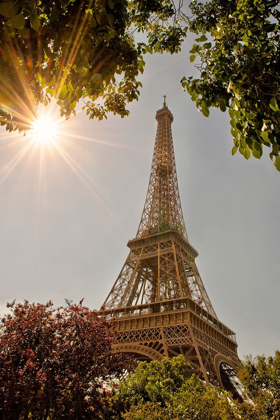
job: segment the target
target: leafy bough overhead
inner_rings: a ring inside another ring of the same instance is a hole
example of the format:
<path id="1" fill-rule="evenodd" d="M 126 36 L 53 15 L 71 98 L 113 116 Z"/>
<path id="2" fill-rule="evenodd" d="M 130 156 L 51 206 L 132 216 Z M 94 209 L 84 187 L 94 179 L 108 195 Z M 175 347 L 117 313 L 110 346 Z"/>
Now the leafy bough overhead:
<path id="1" fill-rule="evenodd" d="M 127 104 L 139 97 L 141 84 L 139 74 L 144 72 L 144 53 L 163 52 L 175 53 L 179 51 L 187 30 L 198 35 L 190 53 L 190 62 L 200 59 L 196 66 L 200 72 L 200 77 L 184 77 L 181 82 L 184 89 L 188 91 L 200 111 L 208 117 L 210 107 L 217 107 L 224 112 L 228 109 L 230 117 L 231 131 L 234 143 L 232 155 L 239 151 L 247 160 L 252 155 L 259 159 L 263 153 L 263 146 L 270 147 L 270 158 L 280 172 L 280 54 L 279 50 L 280 30 L 279 0 L 215 0 L 200 2 L 193 0 L 189 5 L 192 15 L 188 17 L 182 13 L 182 1 L 163 0 L 1 0 L 0 5 L 0 124 L 9 131 L 29 129 L 37 114 L 39 103 L 48 105 L 54 97 L 62 114 L 67 119 L 73 114 L 79 101 L 84 101 L 83 108 L 90 118 L 106 118 L 109 111 L 122 116 L 128 115 Z M 145 42 L 137 41 L 135 35 L 138 31 L 145 34 Z"/>
<path id="2" fill-rule="evenodd" d="M 43 103 L 47 106 L 54 97 L 60 108 L 61 115 L 68 119 L 75 111 L 76 105 L 80 100 L 84 100 L 84 107 L 89 117 L 102 119 L 110 112 L 124 116 L 128 114 L 126 104 L 138 98 L 141 84 L 137 77 L 143 72 L 145 64 L 143 57 L 146 52 L 178 52 L 186 31 L 178 24 L 181 17 L 181 4 L 176 8 L 172 0 L 18 0 L 7 1 L 0 1 L 0 122 L 8 131 L 29 129 L 30 121 L 36 117 L 38 104 Z M 134 35 L 137 31 L 146 33 L 147 42 L 136 42 Z"/>
<path id="3" fill-rule="evenodd" d="M 190 61 L 194 62 L 198 57 L 201 63 L 196 66 L 200 72 L 200 78 L 184 77 L 181 82 L 184 89 L 188 91 L 199 110 L 208 118 L 210 107 L 217 107 L 224 112 L 228 109 L 230 117 L 231 131 L 234 143 L 232 155 L 239 151 L 247 160 L 252 155 L 259 160 L 263 153 L 263 145 L 271 148 L 270 157 L 278 171 L 280 171 L 280 53 L 279 47 L 280 33 L 280 13 L 278 0 L 214 0 L 202 3 L 193 0 L 190 5 L 192 16 L 187 19 L 189 31 L 199 35 L 190 52 Z"/>

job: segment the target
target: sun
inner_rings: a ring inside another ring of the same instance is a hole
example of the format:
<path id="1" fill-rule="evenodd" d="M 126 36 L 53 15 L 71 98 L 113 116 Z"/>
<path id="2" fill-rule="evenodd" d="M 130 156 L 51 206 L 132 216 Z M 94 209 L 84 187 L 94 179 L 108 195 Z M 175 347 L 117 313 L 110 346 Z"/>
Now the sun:
<path id="1" fill-rule="evenodd" d="M 41 116 L 33 123 L 32 128 L 32 136 L 34 141 L 38 143 L 44 144 L 53 142 L 56 140 L 57 136 L 57 123 L 51 117 L 47 116 Z"/>

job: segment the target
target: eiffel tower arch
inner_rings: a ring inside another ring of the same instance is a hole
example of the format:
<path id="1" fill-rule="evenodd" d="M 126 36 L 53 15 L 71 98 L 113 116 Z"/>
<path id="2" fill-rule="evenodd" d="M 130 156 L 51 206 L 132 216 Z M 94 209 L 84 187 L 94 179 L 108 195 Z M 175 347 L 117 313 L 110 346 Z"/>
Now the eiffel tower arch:
<path id="1" fill-rule="evenodd" d="M 194 372 L 206 382 L 232 390 L 232 380 L 239 363 L 235 333 L 218 319 L 204 286 L 195 262 L 198 253 L 189 242 L 182 211 L 178 185 L 171 127 L 173 117 L 164 100 L 163 108 L 156 112 L 157 131 L 147 195 L 136 237 L 128 242 L 129 254 L 102 308 L 103 313 L 113 315 L 116 319 L 117 341 L 114 348 L 134 356 L 138 360 L 159 360 L 163 357 L 172 357 L 182 354 L 192 367 Z"/>

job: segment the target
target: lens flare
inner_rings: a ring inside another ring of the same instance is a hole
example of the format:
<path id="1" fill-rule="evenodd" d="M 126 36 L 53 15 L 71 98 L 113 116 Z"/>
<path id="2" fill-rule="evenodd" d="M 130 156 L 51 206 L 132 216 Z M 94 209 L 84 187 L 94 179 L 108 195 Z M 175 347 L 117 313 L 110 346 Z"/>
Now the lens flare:
<path id="1" fill-rule="evenodd" d="M 33 124 L 32 132 L 33 139 L 35 142 L 42 143 L 48 143 L 53 142 L 56 140 L 57 134 L 57 130 L 56 123 L 52 118 L 45 116 L 43 117 L 39 117 Z"/>

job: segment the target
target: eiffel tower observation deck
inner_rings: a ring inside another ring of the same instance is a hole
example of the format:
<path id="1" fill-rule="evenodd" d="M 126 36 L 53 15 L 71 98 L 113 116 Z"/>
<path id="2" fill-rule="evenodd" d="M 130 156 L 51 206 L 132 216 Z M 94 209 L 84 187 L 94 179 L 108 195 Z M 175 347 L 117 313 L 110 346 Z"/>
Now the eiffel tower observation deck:
<path id="1" fill-rule="evenodd" d="M 116 318 L 117 341 L 114 348 L 131 355 L 138 360 L 150 360 L 176 356 L 182 353 L 193 369 L 207 384 L 211 383 L 232 390 L 233 378 L 239 363 L 235 333 L 218 319 L 204 286 L 195 262 L 198 253 L 189 242 L 182 211 L 178 185 L 171 127 L 173 116 L 166 104 L 165 96 L 163 107 L 155 113 L 158 125 L 147 195 L 141 219 L 135 239 L 129 240 L 128 245 L 130 251 L 118 277 L 102 307 L 103 313 L 109 313 Z"/>

